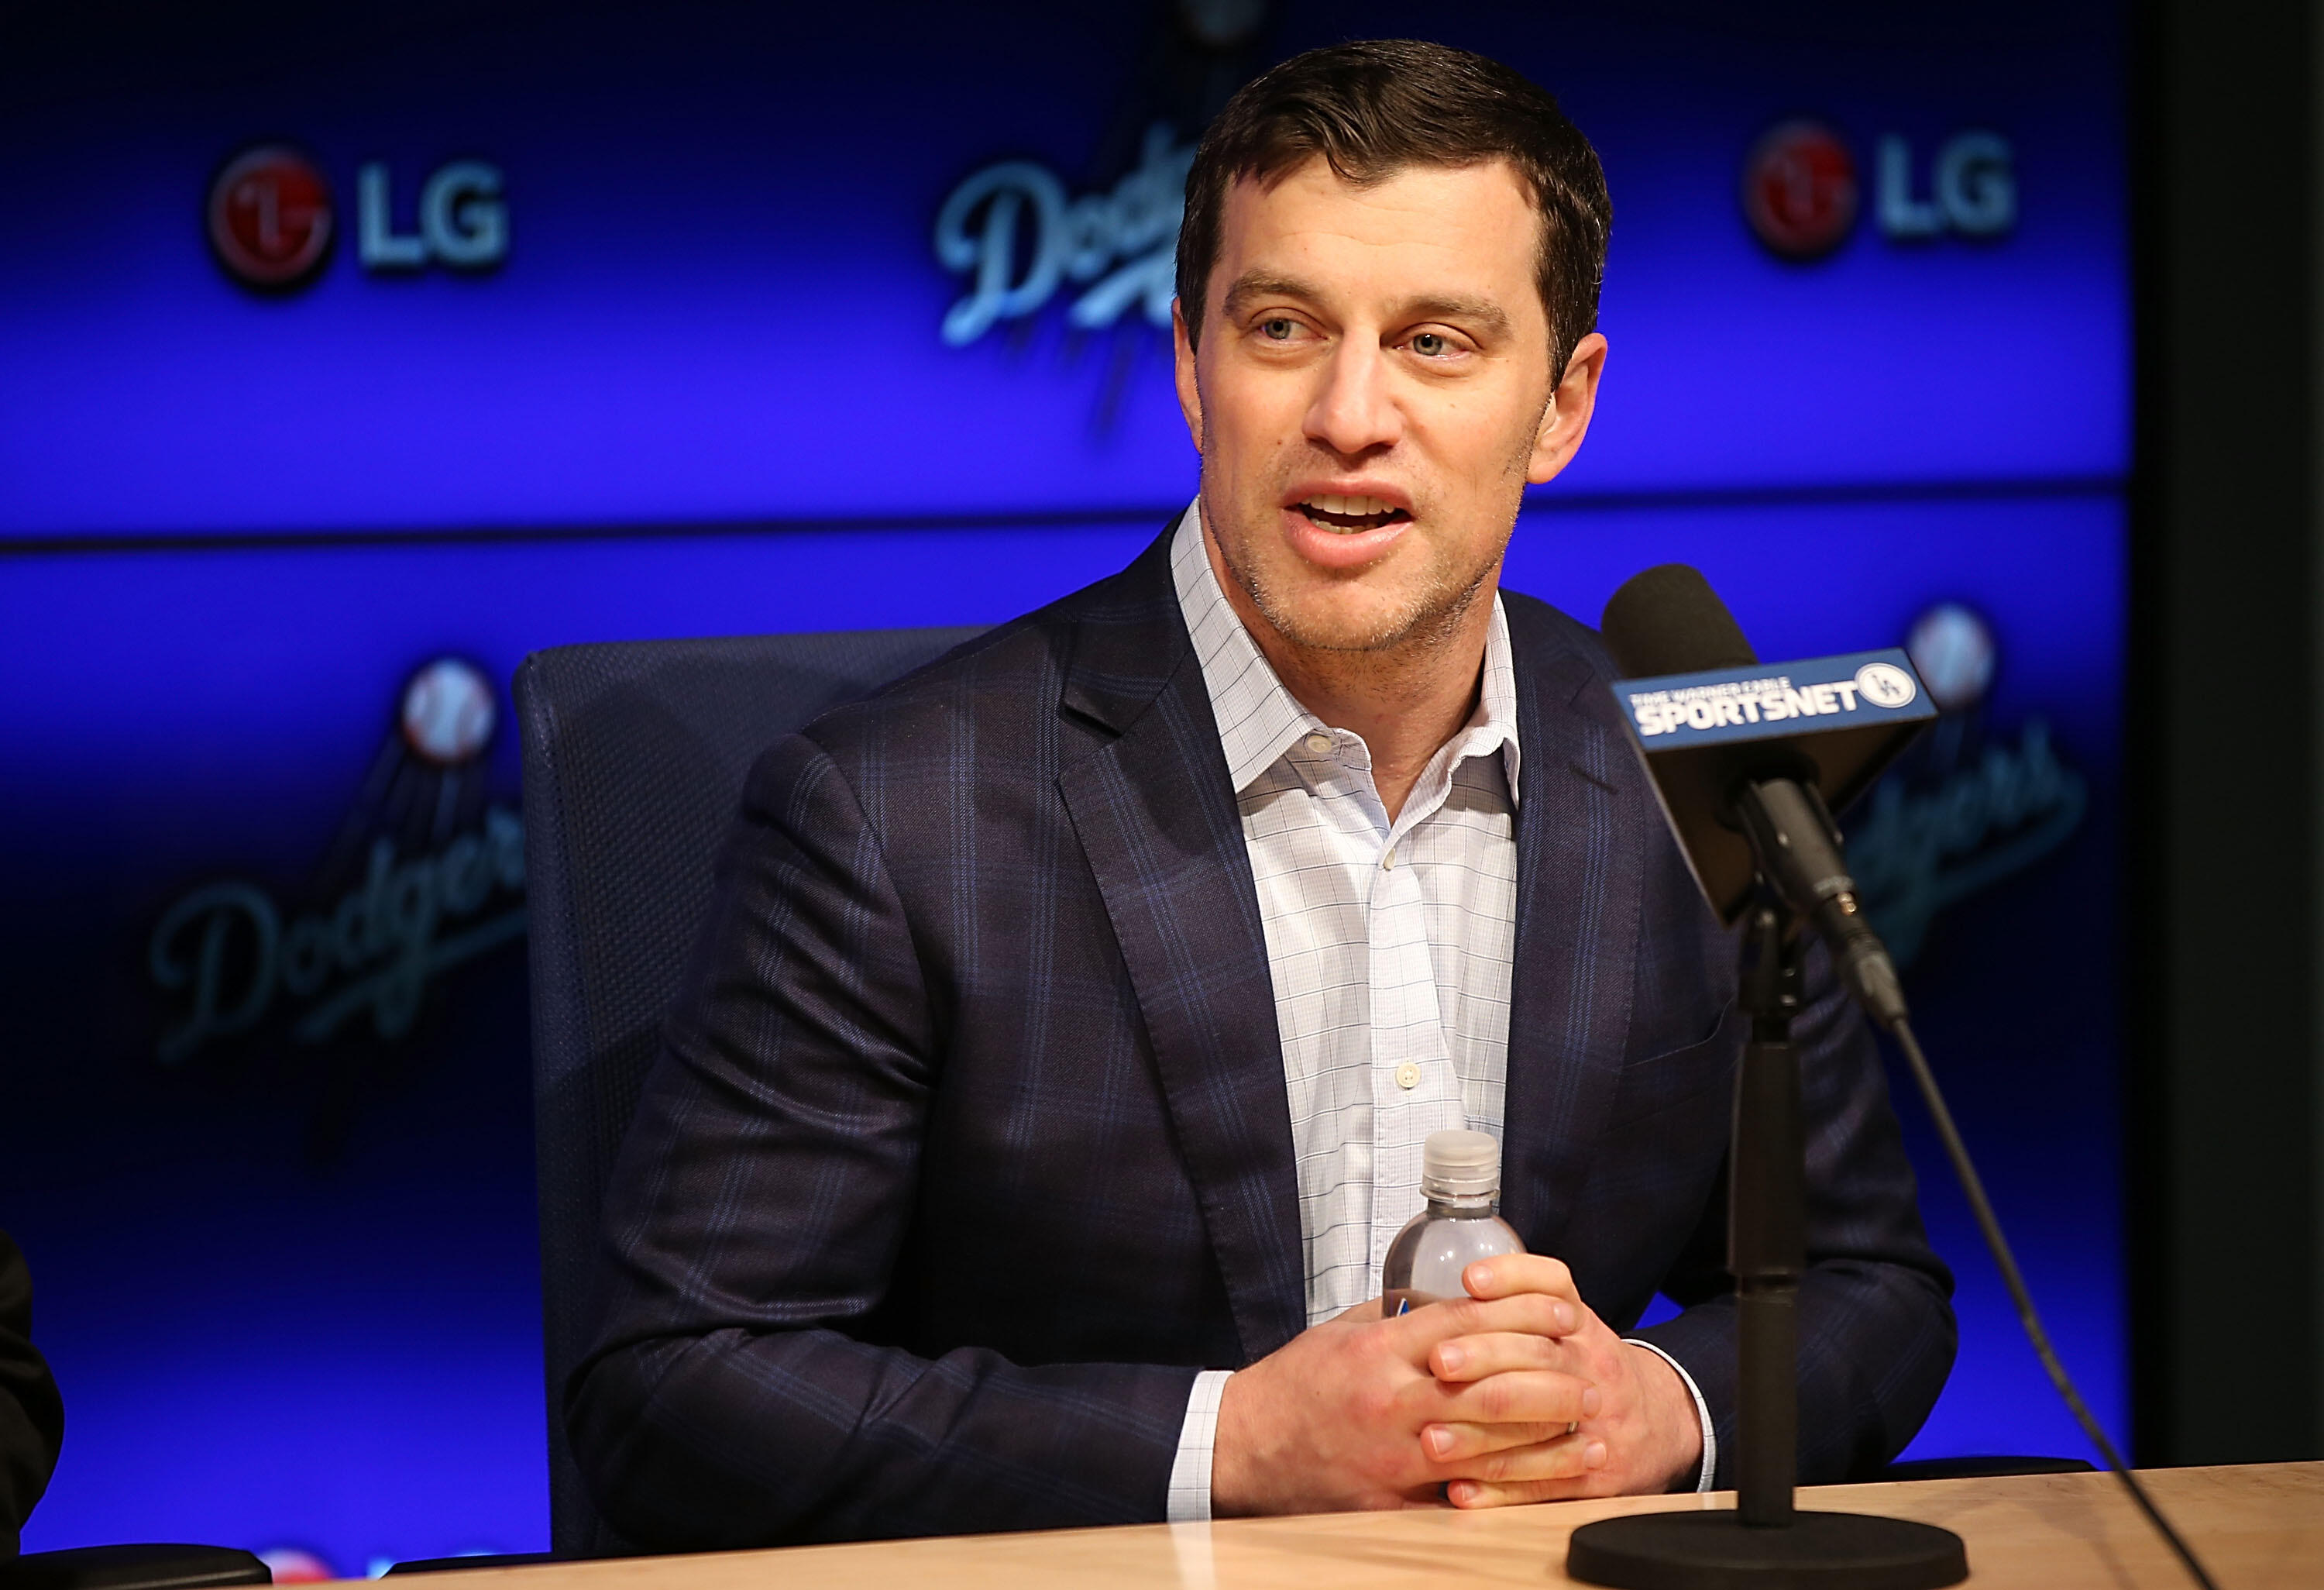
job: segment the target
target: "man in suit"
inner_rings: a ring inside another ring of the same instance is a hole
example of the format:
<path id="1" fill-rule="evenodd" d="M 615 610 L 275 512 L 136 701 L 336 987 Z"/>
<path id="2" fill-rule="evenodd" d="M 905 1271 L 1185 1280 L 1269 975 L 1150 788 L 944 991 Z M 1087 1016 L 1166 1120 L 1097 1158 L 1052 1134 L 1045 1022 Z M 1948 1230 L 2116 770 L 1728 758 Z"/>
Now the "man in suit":
<path id="1" fill-rule="evenodd" d="M 63 1435 L 63 1412 L 58 1391 L 44 1357 L 32 1340 L 32 1285 L 21 1251 L 5 1231 L 0 1231 L 0 1558 L 18 1553 L 22 1527 L 46 1489 L 57 1460 Z"/>
<path id="2" fill-rule="evenodd" d="M 1180 241 L 1176 385 L 1202 462 L 1199 499 L 1126 571 L 997 631 L 769 750 L 751 777 L 707 935 L 608 1196 L 609 1308 L 567 1401 L 573 1447 L 608 1520 L 641 1544 L 700 1547 L 1443 1502 L 1464 1506 L 1715 1484 L 1735 1411 L 1734 1299 L 1721 1270 L 1729 1091 L 1746 1031 L 1734 1008 L 1736 948 L 1700 897 L 1617 717 L 1595 635 L 1497 580 L 1524 485 L 1556 476 L 1583 439 L 1607 348 L 1592 328 L 1610 210 L 1594 153 L 1545 92 L 1495 62 L 1436 46 L 1387 42 L 1311 52 L 1243 89 L 1204 140 Z M 1951 1362 L 1950 1277 L 1927 1248 L 1869 1035 L 1815 955 L 1801 1037 L 1809 1137 L 1809 1270 L 1800 1292 L 1802 1477 L 1834 1480 L 1879 1465 L 1919 1427 Z M 1471 1267 L 1465 1299 L 1383 1319 L 1375 1299 L 1386 1243 L 1417 1207 L 1421 1139 L 1462 1125 L 1500 1138 L 1504 1213 L 1531 1253 Z M 1682 1312 L 1626 1337 L 1657 1290 Z"/>

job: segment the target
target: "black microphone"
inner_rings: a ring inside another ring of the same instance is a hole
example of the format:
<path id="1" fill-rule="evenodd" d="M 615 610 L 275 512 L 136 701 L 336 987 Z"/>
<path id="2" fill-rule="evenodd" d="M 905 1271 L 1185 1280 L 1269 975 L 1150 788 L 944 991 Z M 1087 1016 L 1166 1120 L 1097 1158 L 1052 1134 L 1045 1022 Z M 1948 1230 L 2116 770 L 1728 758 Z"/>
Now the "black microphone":
<path id="1" fill-rule="evenodd" d="M 1731 926 L 1750 910 L 1740 999 L 1754 1025 L 1738 1072 L 1730 1166 L 1729 1261 L 1738 1291 L 1738 1505 L 1732 1511 L 1660 1513 L 1596 1521 L 1573 1531 L 1566 1567 L 1572 1577 L 1613 1585 L 1866 1584 L 1953 1585 L 1969 1574 L 1960 1541 L 1948 1531 L 1870 1515 L 1795 1511 L 1796 1351 L 1793 1299 L 1804 1264 L 1802 1099 L 1789 1023 L 1795 1008 L 1796 948 L 1781 919 L 1807 920 L 1826 938 L 1849 991 L 1899 1045 L 2037 1356 L 2087 1436 L 2204 1590 L 2213 1581 L 2128 1468 L 2059 1362 L 1911 1025 L 1894 964 L 1861 911 L 1831 813 L 1865 790 L 1935 709 L 1901 651 L 1763 665 L 1701 572 L 1668 564 L 1637 574 L 1609 599 L 1600 627 L 1622 679 L 1612 686 L 1683 854 L 1714 911 Z"/>
<path id="2" fill-rule="evenodd" d="M 2091 1443 L 2203 1590 L 2215 1590 L 2208 1571 L 2162 1513 L 2080 1396 L 2054 1352 L 1910 1021 L 1893 962 L 1862 914 L 1831 813 L 1862 793 L 1935 709 L 1900 651 L 1764 666 L 1700 571 L 1667 564 L 1637 574 L 1609 599 L 1600 630 L 1623 679 L 1613 687 L 1683 850 L 1714 911 L 1731 927 L 1759 897 L 1747 968 L 1781 962 L 1789 946 L 1774 926 L 1781 914 L 1756 893 L 1762 878 L 1784 912 L 1813 922 L 1828 941 L 1849 990 L 1898 1043 L 2038 1358 Z M 1784 1294 L 1796 1289 L 1801 1218 L 1799 1095 L 1786 997 L 1774 997 L 1789 973 L 1763 986 L 1747 974 L 1743 995 L 1755 1024 L 1738 1079 L 1730 1197 L 1730 1261 L 1738 1292 L 1738 1505 L 1732 1513 L 1665 1513 L 1598 1521 L 1575 1530 L 1567 1558 L 1572 1576 L 1608 1585 L 1865 1583 L 1877 1564 L 1890 1577 L 1908 1560 L 1916 1584 L 1947 1585 L 1968 1575 L 1957 1538 L 1897 1521 L 1793 1511 L 1795 1352 Z M 1785 1545 L 1768 1525 L 1810 1526 Z M 1757 1539 L 1754 1553 L 1738 1554 L 1735 1539 Z"/>
<path id="3" fill-rule="evenodd" d="M 1625 680 L 1616 692 L 1628 708 L 1651 773 L 1693 870 L 1714 910 L 1731 925 L 1747 904 L 1756 873 L 1792 913 L 1813 924 L 1829 944 L 1844 983 L 1878 1025 L 1892 1031 L 1908 1014 L 1895 966 L 1862 911 L 1826 792 L 1841 807 L 1862 791 L 1934 711 L 1901 654 L 1881 653 L 1764 668 L 1731 615 L 1698 569 L 1674 563 L 1650 569 L 1630 578 L 1608 600 L 1601 633 Z"/>

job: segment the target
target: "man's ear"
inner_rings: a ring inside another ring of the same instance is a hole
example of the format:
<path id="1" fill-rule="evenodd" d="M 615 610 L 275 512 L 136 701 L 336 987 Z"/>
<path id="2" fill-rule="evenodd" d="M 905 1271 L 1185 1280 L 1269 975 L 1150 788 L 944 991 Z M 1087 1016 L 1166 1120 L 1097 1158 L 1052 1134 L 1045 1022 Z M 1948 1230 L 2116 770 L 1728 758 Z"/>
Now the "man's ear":
<path id="1" fill-rule="evenodd" d="M 1544 484 L 1561 473 L 1578 450 L 1589 426 L 1608 350 L 1606 337 L 1594 332 L 1580 340 L 1544 411 L 1531 453 L 1526 477 L 1531 484 Z"/>
<path id="2" fill-rule="evenodd" d="M 1197 453 L 1202 452 L 1204 433 L 1200 394 L 1197 382 L 1194 350 L 1181 301 L 1174 297 L 1172 310 L 1174 335 L 1176 386 L 1182 414 Z"/>

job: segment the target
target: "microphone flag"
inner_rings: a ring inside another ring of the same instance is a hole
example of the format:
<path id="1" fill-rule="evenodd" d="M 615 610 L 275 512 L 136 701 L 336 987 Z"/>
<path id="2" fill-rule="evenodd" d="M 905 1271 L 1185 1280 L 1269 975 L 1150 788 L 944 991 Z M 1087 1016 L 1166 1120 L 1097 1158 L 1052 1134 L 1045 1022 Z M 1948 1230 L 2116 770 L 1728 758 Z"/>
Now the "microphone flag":
<path id="1" fill-rule="evenodd" d="M 1741 781 L 1771 777 L 1794 778 L 1817 788 L 1835 813 L 1863 793 L 1938 709 L 1903 650 L 1891 649 L 1775 664 L 1748 662 L 1708 670 L 1619 680 L 1611 687 L 1635 745 L 1707 899 L 1724 922 L 1734 923 L 1750 898 L 1756 864 L 1748 843 L 1728 815 Z"/>

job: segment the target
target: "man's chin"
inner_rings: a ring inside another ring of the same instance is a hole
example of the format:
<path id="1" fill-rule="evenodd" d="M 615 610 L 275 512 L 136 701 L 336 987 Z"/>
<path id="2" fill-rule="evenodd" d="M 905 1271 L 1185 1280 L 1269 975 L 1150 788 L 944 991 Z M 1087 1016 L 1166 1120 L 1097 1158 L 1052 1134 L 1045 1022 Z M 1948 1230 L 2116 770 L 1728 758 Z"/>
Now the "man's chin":
<path id="1" fill-rule="evenodd" d="M 1302 650 L 1319 652 L 1367 653 L 1396 651 L 1424 638 L 1432 638 L 1450 626 L 1451 615 L 1433 608 L 1416 612 L 1412 607 L 1325 602 L 1261 603 L 1262 610 L 1271 625 L 1291 644 Z"/>
<path id="2" fill-rule="evenodd" d="M 1326 571 L 1289 560 L 1269 560 L 1256 568 L 1225 556 L 1225 570 L 1269 627 L 1288 644 L 1305 652 L 1354 654 L 1390 652 L 1438 641 L 1455 629 L 1477 596 L 1474 581 L 1465 592 L 1441 569 L 1414 560 L 1389 559 L 1358 571 Z"/>

